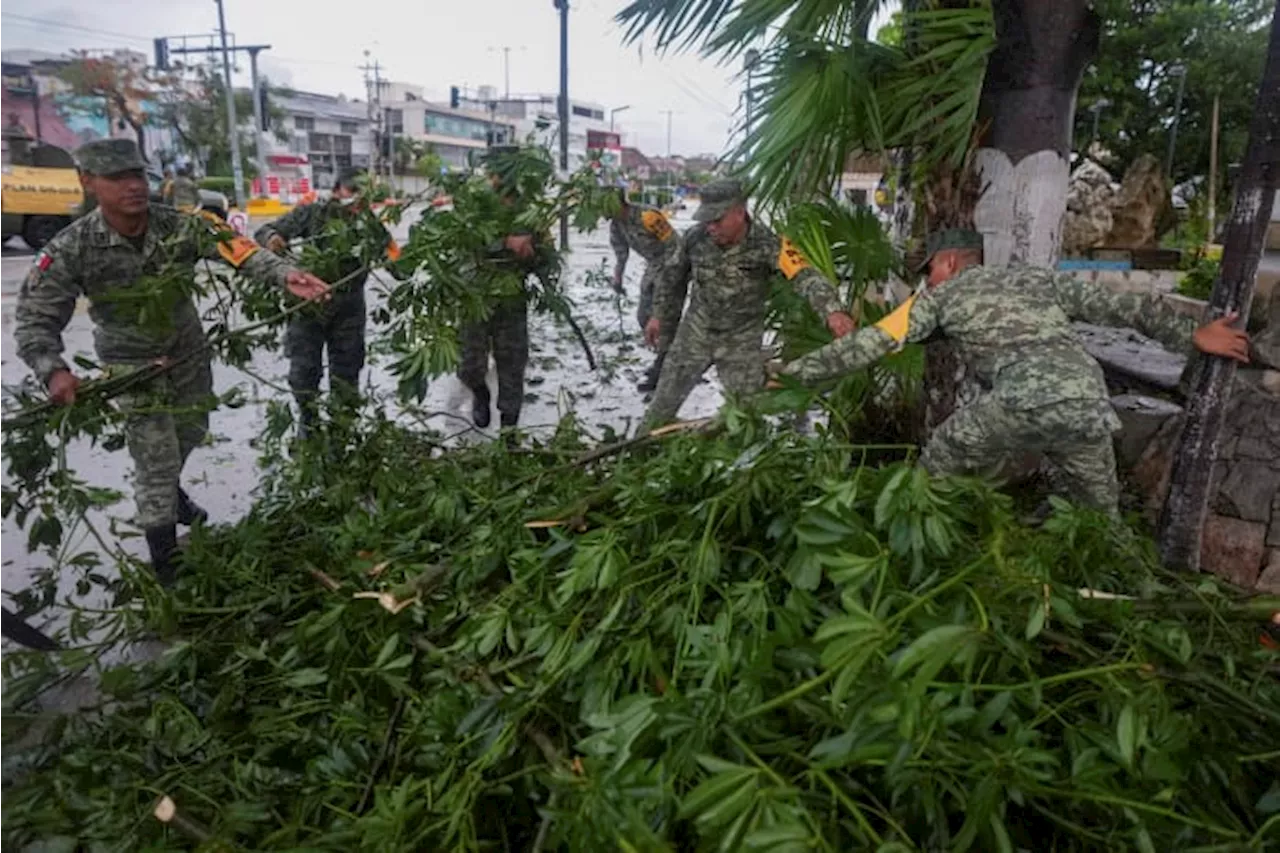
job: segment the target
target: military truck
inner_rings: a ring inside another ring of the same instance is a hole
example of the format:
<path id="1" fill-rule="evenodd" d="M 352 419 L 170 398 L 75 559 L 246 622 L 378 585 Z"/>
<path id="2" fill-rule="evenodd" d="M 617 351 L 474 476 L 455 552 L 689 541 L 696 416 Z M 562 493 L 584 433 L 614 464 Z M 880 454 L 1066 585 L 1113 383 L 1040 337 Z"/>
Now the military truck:
<path id="1" fill-rule="evenodd" d="M 33 249 L 38 250 L 79 215 L 84 197 L 73 157 L 64 149 L 53 145 L 31 144 L 35 140 L 6 132 L 3 141 L 3 179 L 0 209 L 3 242 L 18 235 Z M 220 193 L 202 189 L 200 193 L 201 208 L 226 219 L 229 205 L 226 196 Z M 147 175 L 152 201 L 160 201 L 163 178 L 160 172 L 149 169 Z"/>

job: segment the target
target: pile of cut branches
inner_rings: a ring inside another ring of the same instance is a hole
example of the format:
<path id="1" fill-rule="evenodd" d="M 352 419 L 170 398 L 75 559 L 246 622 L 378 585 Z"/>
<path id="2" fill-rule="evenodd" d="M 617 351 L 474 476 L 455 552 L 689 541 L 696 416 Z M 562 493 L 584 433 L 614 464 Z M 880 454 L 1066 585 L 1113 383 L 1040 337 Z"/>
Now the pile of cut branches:
<path id="1" fill-rule="evenodd" d="M 712 435 L 690 430 L 594 450 L 595 440 L 568 419 L 546 443 L 518 451 L 493 444 L 453 450 L 371 414 L 351 439 L 275 469 L 261 500 L 240 524 L 196 531 L 186 556 L 186 575 L 171 596 L 149 591 L 148 607 L 79 614 L 79 631 L 163 636 L 168 648 L 153 661 L 119 664 L 100 672 L 101 706 L 50 723 L 35 697 L 69 667 L 91 665 L 86 654 L 6 657 L 4 849 L 60 841 L 47 849 L 570 850 L 1248 850 L 1274 843 L 1280 823 L 1280 657 L 1257 643 L 1257 618 L 1278 602 L 1245 596 L 1212 579 L 1163 573 L 1145 539 L 1064 505 L 1038 530 L 1015 524 L 1010 502 L 978 479 L 931 480 L 913 466 L 861 467 L 859 450 L 830 438 L 777 434 L 748 412 L 728 411 Z"/>

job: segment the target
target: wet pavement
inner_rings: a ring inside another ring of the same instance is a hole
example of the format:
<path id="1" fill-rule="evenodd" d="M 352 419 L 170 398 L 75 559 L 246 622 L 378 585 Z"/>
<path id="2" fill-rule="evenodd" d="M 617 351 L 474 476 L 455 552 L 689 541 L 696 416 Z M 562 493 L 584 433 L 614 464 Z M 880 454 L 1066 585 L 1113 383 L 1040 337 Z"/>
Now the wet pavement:
<path id="1" fill-rule="evenodd" d="M 635 317 L 636 293 L 644 262 L 633 258 L 627 269 L 627 295 L 617 299 L 607 284 L 613 261 L 605 227 L 591 234 L 574 234 L 563 280 L 567 294 L 577 305 L 574 314 L 592 346 L 599 367 L 592 372 L 568 327 L 545 315 L 531 315 L 531 352 L 521 426 L 532 434 L 547 431 L 569 412 L 600 432 L 608 425 L 620 432 L 633 431 L 643 415 L 644 401 L 634 387 L 653 356 L 643 345 Z M 234 522 L 250 508 L 258 480 L 257 454 L 251 444 L 265 423 L 266 402 L 287 397 L 287 363 L 279 351 L 257 353 L 250 368 L 255 376 L 223 364 L 214 364 L 215 393 L 221 394 L 238 385 L 247 404 L 212 412 L 210 441 L 191 455 L 182 482 L 194 499 L 208 510 L 213 522 Z M 122 490 L 124 499 L 104 511 L 88 516 L 97 530 L 138 556 L 146 547 L 129 520 L 133 511 L 128 454 L 76 442 L 67 447 L 67 465 L 92 485 Z M 30 253 L 12 245 L 0 259 L 0 374 L 6 386 L 19 382 L 30 373 L 17 356 L 12 334 L 18 288 L 32 261 Z M 451 375 L 434 380 L 420 409 L 435 413 L 425 425 L 448 435 L 467 430 L 472 395 Z M 30 586 L 34 572 L 51 564 L 48 556 L 28 554 L 25 533 L 10 519 L 3 521 L 1 586 L 8 595 Z M 368 388 L 390 394 L 397 384 L 388 372 L 389 357 L 377 355 L 377 331 L 370 323 L 370 359 L 362 380 Z M 93 355 L 90 319 L 82 302 L 64 333 L 65 355 Z M 682 417 L 696 417 L 714 412 L 721 400 L 713 370 L 681 410 Z M 97 607 L 97 596 L 77 597 L 75 578 L 66 572 L 60 579 L 59 600 Z M 78 530 L 70 537 L 72 550 L 102 550 L 86 530 Z M 54 628 L 66 613 L 46 621 L 47 613 L 32 622 Z M 370 281 L 371 305 L 384 281 Z M 395 236 L 403 241 L 407 233 L 407 220 Z M 111 537 L 113 526 L 122 534 L 134 534 L 126 538 Z M 678 220 L 681 231 L 692 223 Z M 497 389 L 491 367 L 490 386 Z M 468 440 L 484 440 L 472 433 Z"/>

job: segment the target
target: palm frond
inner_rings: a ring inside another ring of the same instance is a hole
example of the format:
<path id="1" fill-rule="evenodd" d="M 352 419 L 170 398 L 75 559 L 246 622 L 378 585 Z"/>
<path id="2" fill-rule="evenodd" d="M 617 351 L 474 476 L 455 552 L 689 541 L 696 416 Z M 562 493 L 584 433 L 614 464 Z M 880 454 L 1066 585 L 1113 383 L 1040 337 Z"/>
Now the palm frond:
<path id="1" fill-rule="evenodd" d="M 849 153 L 859 147 L 869 148 L 881 141 L 880 107 L 875 90 L 875 79 L 900 60 L 894 50 L 866 42 L 852 47 L 785 39 L 765 57 L 758 87 L 761 120 L 741 145 L 738 156 L 749 163 L 758 196 L 769 203 L 797 197 L 808 198 L 828 193 L 832 176 L 840 173 Z"/>

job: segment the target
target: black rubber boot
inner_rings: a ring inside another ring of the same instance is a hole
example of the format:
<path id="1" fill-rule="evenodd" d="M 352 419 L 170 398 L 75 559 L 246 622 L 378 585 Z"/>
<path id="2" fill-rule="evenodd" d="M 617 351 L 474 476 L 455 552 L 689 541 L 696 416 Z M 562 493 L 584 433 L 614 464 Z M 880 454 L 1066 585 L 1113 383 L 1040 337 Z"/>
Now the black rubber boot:
<path id="1" fill-rule="evenodd" d="M 512 413 L 500 412 L 500 422 L 502 438 L 506 446 L 510 449 L 518 445 L 518 433 L 517 429 L 519 416 L 519 413 Z"/>
<path id="2" fill-rule="evenodd" d="M 491 412 L 490 407 L 491 399 L 488 387 L 473 390 L 474 398 L 472 412 L 473 422 L 476 427 L 483 429 L 488 427 L 491 421 Z"/>
<path id="3" fill-rule="evenodd" d="M 147 529 L 145 533 L 150 553 L 153 570 L 159 583 L 165 587 L 171 586 L 176 579 L 179 551 L 176 532 L 176 525 L 169 525 Z"/>
<path id="4" fill-rule="evenodd" d="M 179 488 L 178 492 L 177 515 L 177 523 L 186 526 L 202 525 L 208 520 L 208 514 L 206 510 L 194 503 L 185 491 Z"/>
<path id="5" fill-rule="evenodd" d="M 663 363 L 665 359 L 665 353 L 661 353 L 656 358 L 646 373 L 645 378 L 637 384 L 637 390 L 644 393 L 649 393 L 656 389 Z"/>

